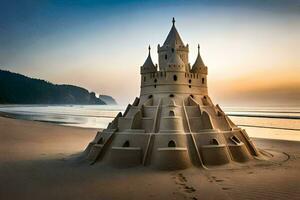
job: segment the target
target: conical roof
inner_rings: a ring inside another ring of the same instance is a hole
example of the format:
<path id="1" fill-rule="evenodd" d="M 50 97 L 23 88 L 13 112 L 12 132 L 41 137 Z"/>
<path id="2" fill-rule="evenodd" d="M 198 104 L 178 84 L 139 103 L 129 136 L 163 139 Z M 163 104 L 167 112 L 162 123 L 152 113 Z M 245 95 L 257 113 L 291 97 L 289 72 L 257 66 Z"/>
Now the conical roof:
<path id="1" fill-rule="evenodd" d="M 153 63 L 150 52 L 151 49 L 149 45 L 149 49 L 148 47 L 149 51 L 148 56 L 144 63 L 142 67 L 142 69 L 148 71 L 146 72 L 156 71 L 156 68 L 154 64 Z"/>
<path id="2" fill-rule="evenodd" d="M 164 45 L 175 45 L 184 46 L 184 44 L 175 26 L 175 20 L 173 17 L 173 24 L 171 29 L 164 43 Z"/>
<path id="3" fill-rule="evenodd" d="M 200 47 L 198 44 L 198 53 L 195 63 L 193 64 L 191 72 L 194 73 L 200 71 L 201 68 L 205 67 L 205 65 L 200 55 Z"/>
<path id="4" fill-rule="evenodd" d="M 185 65 L 181 58 L 179 57 L 177 53 L 173 53 L 173 54 L 169 61 L 168 62 L 168 66 L 171 66 L 169 65 L 174 66 L 174 65 L 177 66 L 183 66 Z"/>

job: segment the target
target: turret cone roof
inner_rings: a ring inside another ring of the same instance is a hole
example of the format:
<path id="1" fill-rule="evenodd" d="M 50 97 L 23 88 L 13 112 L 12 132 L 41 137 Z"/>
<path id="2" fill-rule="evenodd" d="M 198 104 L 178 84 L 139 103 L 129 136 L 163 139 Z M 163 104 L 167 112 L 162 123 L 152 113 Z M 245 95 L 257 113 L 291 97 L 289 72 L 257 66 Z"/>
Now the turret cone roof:
<path id="1" fill-rule="evenodd" d="M 149 49 L 148 47 L 149 51 L 148 56 L 142 67 L 142 69 L 148 72 L 154 72 L 156 71 L 156 67 L 153 63 L 150 52 L 151 49 L 149 45 Z"/>
<path id="2" fill-rule="evenodd" d="M 205 65 L 200 55 L 200 47 L 198 44 L 198 55 L 194 64 L 193 64 L 191 72 L 194 73 L 198 72 L 198 70 L 199 72 L 201 68 L 205 67 Z"/>
<path id="3" fill-rule="evenodd" d="M 177 53 L 174 53 L 170 59 L 168 63 L 168 66 L 175 66 L 173 65 L 178 66 L 183 66 L 185 65 L 181 58 L 179 57 Z"/>
<path id="4" fill-rule="evenodd" d="M 175 20 L 173 17 L 173 24 L 171 29 L 164 43 L 164 45 L 174 46 L 175 45 L 184 46 L 184 44 L 175 26 Z"/>

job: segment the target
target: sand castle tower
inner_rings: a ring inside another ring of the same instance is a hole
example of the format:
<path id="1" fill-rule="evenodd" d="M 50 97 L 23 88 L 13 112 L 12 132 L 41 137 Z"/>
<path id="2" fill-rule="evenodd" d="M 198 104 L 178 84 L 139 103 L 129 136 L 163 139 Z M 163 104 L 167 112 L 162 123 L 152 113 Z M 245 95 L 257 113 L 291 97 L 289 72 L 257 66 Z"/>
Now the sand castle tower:
<path id="1" fill-rule="evenodd" d="M 205 168 L 214 166 L 243 163 L 260 157 L 260 154 L 245 131 L 234 124 L 225 114 L 218 105 L 214 105 L 208 95 L 207 80 L 207 69 L 200 55 L 200 48 L 198 44 L 198 55 L 192 67 L 188 61 L 189 46 L 184 44 L 175 26 L 175 21 L 173 17 L 171 30 L 162 46 L 158 45 L 158 58 L 159 66 L 153 64 L 150 53 L 150 46 L 148 57 L 140 69 L 141 81 L 140 97 L 135 99 L 133 103 L 128 105 L 124 113 L 119 113 L 106 129 L 97 133 L 96 137 L 88 146 L 85 151 L 86 158 L 92 163 L 101 162 L 116 166 L 124 167 L 142 165 L 166 169 L 180 169 L 189 167 L 193 165 Z"/>

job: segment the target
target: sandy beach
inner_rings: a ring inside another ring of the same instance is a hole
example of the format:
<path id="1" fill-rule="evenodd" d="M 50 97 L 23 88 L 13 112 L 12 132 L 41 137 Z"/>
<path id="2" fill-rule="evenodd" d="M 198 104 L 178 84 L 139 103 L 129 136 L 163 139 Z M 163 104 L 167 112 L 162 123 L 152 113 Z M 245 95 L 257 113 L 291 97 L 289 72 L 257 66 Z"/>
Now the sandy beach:
<path id="1" fill-rule="evenodd" d="M 300 199 L 300 142 L 262 139 L 253 139 L 257 146 L 262 149 L 266 149 L 271 152 L 278 152 L 285 156 L 282 160 L 271 165 L 250 165 L 246 168 L 226 170 L 206 170 L 195 168 L 178 171 L 159 171 L 145 167 L 139 167 L 124 169 L 118 169 L 98 164 L 92 165 L 79 161 L 78 156 L 95 136 L 96 129 L 89 129 L 69 127 L 47 123 L 18 120 L 0 117 L 0 199 L 73 199 L 88 200 L 99 199 L 195 199 Z"/>

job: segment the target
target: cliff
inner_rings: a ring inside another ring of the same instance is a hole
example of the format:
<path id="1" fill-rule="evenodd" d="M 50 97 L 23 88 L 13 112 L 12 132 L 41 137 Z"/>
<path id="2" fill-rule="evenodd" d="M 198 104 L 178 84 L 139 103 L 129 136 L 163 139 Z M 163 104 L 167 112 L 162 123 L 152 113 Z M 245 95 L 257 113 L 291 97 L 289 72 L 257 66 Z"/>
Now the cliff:
<path id="1" fill-rule="evenodd" d="M 72 85 L 61 85 L 53 84 L 44 80 L 30 78 L 20 74 L 14 73 L 8 71 L 0 70 L 0 103 L 5 104 L 87 104 L 85 105 L 92 104 L 102 105 L 109 104 L 109 102 L 104 101 L 100 98 L 96 97 L 95 93 L 80 87 Z M 112 97 L 109 98 L 113 99 Z"/>

